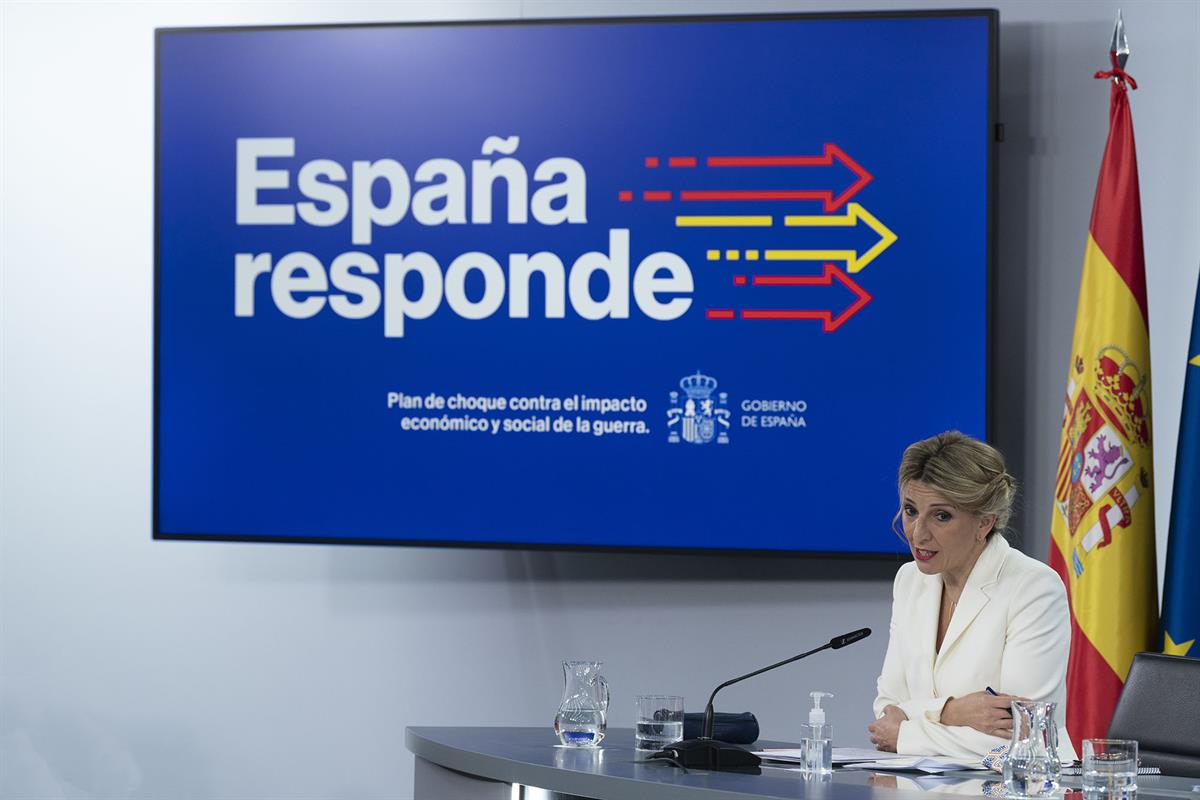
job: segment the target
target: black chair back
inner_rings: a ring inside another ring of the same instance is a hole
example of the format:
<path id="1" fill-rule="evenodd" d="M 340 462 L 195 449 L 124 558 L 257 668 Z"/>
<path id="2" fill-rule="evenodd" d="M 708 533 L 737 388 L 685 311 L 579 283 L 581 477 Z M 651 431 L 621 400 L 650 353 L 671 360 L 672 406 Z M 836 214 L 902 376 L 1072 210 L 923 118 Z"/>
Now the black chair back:
<path id="1" fill-rule="evenodd" d="M 1113 715 L 1107 734 L 1109 738 L 1134 739 L 1139 742 L 1139 757 L 1143 765 L 1160 767 L 1165 775 L 1200 777 L 1200 659 L 1143 652 L 1136 654 Z"/>

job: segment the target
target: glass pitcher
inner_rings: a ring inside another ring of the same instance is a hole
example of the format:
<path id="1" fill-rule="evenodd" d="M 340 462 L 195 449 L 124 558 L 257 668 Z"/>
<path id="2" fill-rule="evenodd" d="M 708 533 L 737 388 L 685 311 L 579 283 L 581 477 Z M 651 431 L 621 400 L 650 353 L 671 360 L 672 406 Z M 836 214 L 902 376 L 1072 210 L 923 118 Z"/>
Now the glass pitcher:
<path id="1" fill-rule="evenodd" d="M 1004 781 L 1008 796 L 1015 798 L 1045 798 L 1055 795 L 1059 789 L 1061 768 L 1057 743 L 1058 728 L 1055 718 L 1056 702 L 1013 701 L 1011 705 L 1014 724 L 1012 738 L 1008 753 L 1003 762 Z"/>
<path id="2" fill-rule="evenodd" d="M 605 736 L 609 693 L 608 685 L 605 679 L 599 672 L 603 662 L 585 661 L 563 661 L 564 685 L 563 695 L 555 718 L 554 729 L 563 746 L 574 747 L 597 747 Z"/>

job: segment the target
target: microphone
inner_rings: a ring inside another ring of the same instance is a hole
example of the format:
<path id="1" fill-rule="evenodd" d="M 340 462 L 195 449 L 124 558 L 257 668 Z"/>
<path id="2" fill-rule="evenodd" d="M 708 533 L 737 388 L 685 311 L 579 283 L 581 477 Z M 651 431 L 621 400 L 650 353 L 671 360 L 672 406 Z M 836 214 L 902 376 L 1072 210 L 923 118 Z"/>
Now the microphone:
<path id="1" fill-rule="evenodd" d="M 816 648 L 724 682 L 714 689 L 705 708 L 702 738 L 685 740 L 666 747 L 651 757 L 667 760 L 681 767 L 713 770 L 750 768 L 759 766 L 762 760 L 741 746 L 712 739 L 714 717 L 713 702 L 717 693 L 726 687 L 804 658 L 826 649 L 838 649 L 862 640 L 871 634 L 871 629 L 865 628 L 833 637 L 829 642 Z"/>
<path id="2" fill-rule="evenodd" d="M 872 631 L 868 628 L 864 628 L 835 637 L 830 641 L 829 646 L 832 649 L 839 649 L 869 636 Z"/>

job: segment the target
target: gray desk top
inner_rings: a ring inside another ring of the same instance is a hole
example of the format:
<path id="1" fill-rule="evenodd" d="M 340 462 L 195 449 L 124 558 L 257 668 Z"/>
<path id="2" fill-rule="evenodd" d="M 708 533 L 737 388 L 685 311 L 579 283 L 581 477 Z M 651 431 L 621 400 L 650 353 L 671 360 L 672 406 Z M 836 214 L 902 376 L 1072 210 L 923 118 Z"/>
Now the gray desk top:
<path id="1" fill-rule="evenodd" d="M 551 728 L 408 727 L 405 744 L 417 757 L 459 772 L 501 782 L 514 783 L 604 800 L 755 800 L 763 798 L 838 800 L 911 800 L 935 792 L 973 796 L 1003 796 L 1003 785 L 999 775 L 980 772 L 951 773 L 944 777 L 873 773 L 862 770 L 836 770 L 831 780 L 806 779 L 794 770 L 764 767 L 759 775 L 692 770 L 685 772 L 664 763 L 644 761 L 633 747 L 632 729 L 610 729 L 600 749 L 589 750 L 559 747 Z M 1200 800 L 1199 779 L 1140 776 L 1139 796 Z M 783 747 L 786 743 L 759 741 L 754 747 Z M 1078 778 L 1063 778 L 1064 785 L 1078 787 Z"/>

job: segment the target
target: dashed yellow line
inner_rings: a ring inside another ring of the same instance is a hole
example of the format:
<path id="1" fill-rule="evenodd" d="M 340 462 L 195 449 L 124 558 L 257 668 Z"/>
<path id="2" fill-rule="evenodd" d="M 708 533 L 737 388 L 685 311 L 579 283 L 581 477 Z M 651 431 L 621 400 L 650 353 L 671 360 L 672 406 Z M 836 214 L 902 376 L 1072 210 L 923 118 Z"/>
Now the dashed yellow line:
<path id="1" fill-rule="evenodd" d="M 676 219 L 676 227 L 772 227 L 773 219 L 770 215 L 714 216 L 692 215 L 678 215 Z"/>

